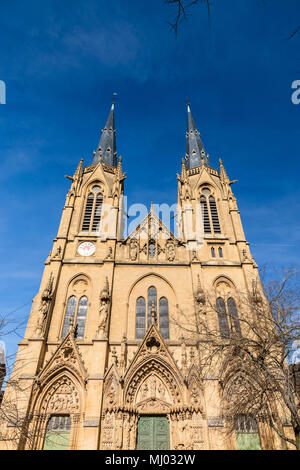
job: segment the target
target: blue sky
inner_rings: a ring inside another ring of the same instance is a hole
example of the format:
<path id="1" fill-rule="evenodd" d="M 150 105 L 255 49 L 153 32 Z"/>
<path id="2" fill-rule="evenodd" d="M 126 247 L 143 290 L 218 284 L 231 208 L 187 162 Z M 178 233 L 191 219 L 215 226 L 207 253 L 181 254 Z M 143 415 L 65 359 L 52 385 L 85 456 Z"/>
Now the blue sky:
<path id="1" fill-rule="evenodd" d="M 0 313 L 5 314 L 27 304 L 13 315 L 27 320 L 31 300 L 38 290 L 45 260 L 56 235 L 69 182 L 63 175 L 73 173 L 81 157 L 89 165 L 108 114 L 112 93 L 117 92 L 116 116 L 118 153 L 123 156 L 123 165 L 128 177 L 125 188 L 129 204 L 136 202 L 175 203 L 177 191 L 176 174 L 185 151 L 186 112 L 185 103 L 189 98 L 194 117 L 213 167 L 217 167 L 218 159 L 222 158 L 230 178 L 240 180 L 233 187 L 252 252 L 258 264 L 289 265 L 299 263 L 300 200 L 299 195 L 299 129 L 300 107 L 291 103 L 292 82 L 300 78 L 300 34 L 288 42 L 285 38 L 297 27 L 300 20 L 299 0 L 214 0 L 209 23 L 205 7 L 199 5 L 191 9 L 189 19 L 181 25 L 177 39 L 170 31 L 168 23 L 176 11 L 162 0 L 130 0 L 22 1 L 10 2 L 2 2 L 0 20 L 0 79 L 6 82 L 7 105 L 0 105 L 1 194 L 0 253 Z M 14 351 L 19 337 L 13 334 L 6 342 L 9 353 Z"/>

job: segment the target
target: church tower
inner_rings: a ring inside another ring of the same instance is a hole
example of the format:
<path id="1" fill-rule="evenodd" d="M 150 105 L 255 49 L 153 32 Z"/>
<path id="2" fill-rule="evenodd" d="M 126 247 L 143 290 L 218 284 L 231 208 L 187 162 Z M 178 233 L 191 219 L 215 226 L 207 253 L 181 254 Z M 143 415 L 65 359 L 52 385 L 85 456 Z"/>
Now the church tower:
<path id="1" fill-rule="evenodd" d="M 198 345 L 182 326 L 187 319 L 206 314 L 206 292 L 216 293 L 219 309 L 212 321 L 219 322 L 221 336 L 228 327 L 228 310 L 236 312 L 235 328 L 239 329 L 237 290 L 249 292 L 258 281 L 257 267 L 246 240 L 232 184 L 220 159 L 218 170 L 212 167 L 188 105 L 188 125 L 186 135 L 186 152 L 178 176 L 177 233 L 173 234 L 166 223 L 157 216 L 153 204 L 144 220 L 127 236 L 123 235 L 125 213 L 123 207 L 125 173 L 122 168 L 122 160 L 117 154 L 114 103 L 109 115 L 91 164 L 84 167 L 81 159 L 73 176 L 67 176 L 70 182 L 58 232 L 46 261 L 40 289 L 34 299 L 24 338 L 20 342 L 13 375 L 18 387 L 8 386 L 4 396 L 7 403 L 13 403 L 18 413 L 18 422 L 8 422 L 4 432 L 13 439 L 0 444 L 2 448 L 36 449 L 235 449 L 239 446 L 235 439 L 226 436 L 220 401 L 220 383 L 218 374 L 203 377 L 197 367 Z M 254 445 L 258 448 L 281 448 L 275 433 L 268 438 L 256 429 Z"/>

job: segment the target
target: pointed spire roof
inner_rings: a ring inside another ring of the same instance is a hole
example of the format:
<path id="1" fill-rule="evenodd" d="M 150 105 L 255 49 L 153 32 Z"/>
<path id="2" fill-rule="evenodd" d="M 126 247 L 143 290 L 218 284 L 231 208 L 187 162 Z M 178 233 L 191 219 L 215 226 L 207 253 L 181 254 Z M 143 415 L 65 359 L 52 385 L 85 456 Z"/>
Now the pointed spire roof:
<path id="1" fill-rule="evenodd" d="M 111 109 L 105 126 L 103 130 L 102 128 L 100 141 L 96 152 L 94 152 L 93 160 L 93 164 L 98 163 L 101 157 L 104 164 L 116 167 L 117 165 L 116 137 L 115 123 L 114 116 L 114 101 L 111 107 Z"/>
<path id="2" fill-rule="evenodd" d="M 186 135 L 186 157 L 185 155 L 186 163 L 186 168 L 189 169 L 197 167 L 204 164 L 209 166 L 209 158 L 205 151 L 204 146 L 201 139 L 200 134 L 197 129 L 191 113 L 190 105 L 187 103 L 188 123 L 188 127 Z"/>

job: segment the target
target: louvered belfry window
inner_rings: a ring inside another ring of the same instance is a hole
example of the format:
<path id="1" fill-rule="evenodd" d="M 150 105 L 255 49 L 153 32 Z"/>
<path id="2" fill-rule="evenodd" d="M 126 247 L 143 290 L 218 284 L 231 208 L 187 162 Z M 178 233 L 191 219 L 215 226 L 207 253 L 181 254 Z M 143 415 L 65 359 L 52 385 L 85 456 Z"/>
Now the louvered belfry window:
<path id="1" fill-rule="evenodd" d="M 218 213 L 216 203 L 214 198 L 211 194 L 210 188 L 204 187 L 201 191 L 200 201 L 202 217 L 204 230 L 204 234 L 220 234 L 221 232 L 219 221 Z"/>
<path id="2" fill-rule="evenodd" d="M 211 196 L 210 195 L 209 201 L 211 216 L 213 227 L 214 232 L 217 233 L 221 233 L 219 222 L 218 214 L 215 199 Z"/>
<path id="3" fill-rule="evenodd" d="M 201 205 L 201 209 L 203 221 L 204 229 L 204 233 L 211 233 L 210 219 L 209 218 L 208 207 L 206 198 L 203 195 L 200 200 Z"/>
<path id="4" fill-rule="evenodd" d="M 84 216 L 82 226 L 82 231 L 98 231 L 100 227 L 101 215 L 102 213 L 103 195 L 99 186 L 94 186 L 88 196 L 87 199 Z"/>

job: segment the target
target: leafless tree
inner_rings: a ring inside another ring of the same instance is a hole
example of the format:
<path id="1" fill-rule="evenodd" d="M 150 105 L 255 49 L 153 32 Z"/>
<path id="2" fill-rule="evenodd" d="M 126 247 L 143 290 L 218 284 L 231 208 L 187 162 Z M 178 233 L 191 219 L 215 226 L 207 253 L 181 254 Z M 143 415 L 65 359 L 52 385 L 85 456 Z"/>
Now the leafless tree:
<path id="1" fill-rule="evenodd" d="M 212 3 L 211 0 L 165 0 L 165 3 L 172 5 L 176 8 L 176 12 L 174 20 L 170 24 L 171 28 L 175 33 L 176 37 L 177 35 L 179 26 L 182 21 L 186 20 L 192 7 L 198 4 L 203 4 L 206 8 L 209 19 L 210 17 Z M 291 39 L 300 33 L 300 25 L 286 38 Z M 261 1 L 264 3 L 264 0 Z M 224 2 L 224 0 L 221 1 Z"/>
<path id="2" fill-rule="evenodd" d="M 34 436 L 29 425 L 32 417 L 29 418 L 22 410 L 17 399 L 24 391 L 20 381 L 16 378 L 21 375 L 24 362 L 16 360 L 15 354 L 6 354 L 3 349 L 1 352 L 0 379 L 0 390 L 2 387 L 0 406 L 0 443 L 5 443 L 10 447 L 18 448 L 20 444 L 25 441 L 34 441 Z M 32 302 L 30 301 L 21 307 L 5 315 L 0 315 L 0 339 L 4 345 L 6 338 L 17 337 L 21 338 L 27 318 L 25 316 L 19 317 L 15 313 Z M 9 388 L 9 394 L 4 392 Z"/>
<path id="3" fill-rule="evenodd" d="M 293 343 L 300 338 L 299 305 L 299 279 L 296 269 L 287 269 L 280 278 L 277 276 L 265 282 L 253 281 L 251 292 L 237 292 L 232 289 L 227 291 L 204 292 L 200 286 L 195 294 L 195 316 L 187 316 L 183 311 L 178 318 L 172 320 L 190 343 L 196 345 L 198 352 L 197 362 L 199 373 L 203 377 L 215 375 L 219 381 L 222 398 L 223 417 L 226 421 L 228 433 L 232 433 L 235 428 L 236 418 L 241 415 L 252 417 L 263 426 L 268 425 L 285 441 L 300 449 L 300 438 L 299 389 L 297 394 L 296 386 L 289 360 Z M 294 433 L 287 434 L 283 429 L 283 425 L 292 426 Z"/>

